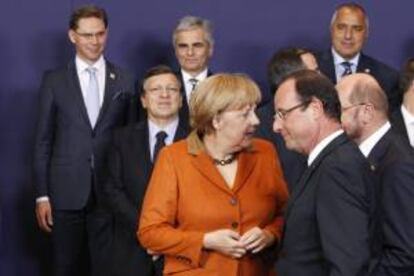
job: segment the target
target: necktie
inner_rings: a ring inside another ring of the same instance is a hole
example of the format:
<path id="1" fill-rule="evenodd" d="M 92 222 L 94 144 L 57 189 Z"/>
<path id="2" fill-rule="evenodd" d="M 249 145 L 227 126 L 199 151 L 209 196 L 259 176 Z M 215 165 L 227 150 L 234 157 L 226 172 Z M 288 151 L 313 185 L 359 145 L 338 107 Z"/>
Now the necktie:
<path id="1" fill-rule="evenodd" d="M 189 79 L 189 81 L 192 86 L 191 92 L 192 91 L 196 88 L 196 87 L 198 83 L 198 80 L 194 78 L 190 78 L 192 79 Z"/>
<path id="2" fill-rule="evenodd" d="M 165 138 L 168 136 L 166 132 L 164 131 L 159 131 L 156 135 L 156 142 L 154 147 L 153 156 L 153 163 L 155 163 L 157 156 L 159 152 L 165 145 Z"/>
<path id="3" fill-rule="evenodd" d="M 93 67 L 90 67 L 85 70 L 88 72 L 89 76 L 89 82 L 88 84 L 85 102 L 86 103 L 87 111 L 90 122 L 93 128 L 95 126 L 99 113 L 99 90 L 97 78 L 96 73 L 97 69 Z"/>
<path id="4" fill-rule="evenodd" d="M 344 70 L 341 77 L 342 77 L 352 74 L 352 67 L 351 69 L 352 63 L 348 62 L 349 61 L 345 61 L 340 64 L 343 66 Z"/>

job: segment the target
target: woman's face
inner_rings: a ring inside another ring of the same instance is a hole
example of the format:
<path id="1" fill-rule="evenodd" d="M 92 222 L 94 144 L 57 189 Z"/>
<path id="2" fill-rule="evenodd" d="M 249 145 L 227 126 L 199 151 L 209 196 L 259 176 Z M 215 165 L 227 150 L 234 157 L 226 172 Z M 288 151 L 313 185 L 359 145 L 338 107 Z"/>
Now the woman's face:
<path id="1" fill-rule="evenodd" d="M 213 121 L 213 125 L 216 130 L 216 136 L 222 141 L 227 144 L 232 151 L 237 151 L 247 147 L 250 145 L 256 129 L 256 127 L 259 123 L 259 120 L 255 113 L 256 105 L 254 104 L 246 105 L 239 109 L 233 109 L 222 112 L 215 117 Z"/>

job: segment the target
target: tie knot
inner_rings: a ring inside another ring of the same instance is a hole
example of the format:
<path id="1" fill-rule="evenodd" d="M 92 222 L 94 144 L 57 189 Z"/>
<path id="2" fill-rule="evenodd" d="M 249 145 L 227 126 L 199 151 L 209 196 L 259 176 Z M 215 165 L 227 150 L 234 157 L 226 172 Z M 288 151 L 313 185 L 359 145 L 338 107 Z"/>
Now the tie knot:
<path id="1" fill-rule="evenodd" d="M 169 135 L 164 131 L 159 131 L 156 135 L 156 137 L 157 141 L 161 141 L 164 142 L 166 137 Z"/>
<path id="2" fill-rule="evenodd" d="M 189 81 L 192 86 L 192 90 L 194 90 L 198 82 L 198 80 L 194 78 L 190 78 L 192 79 L 189 79 Z"/>
<path id="3" fill-rule="evenodd" d="M 342 72 L 342 77 L 349 75 L 353 73 L 352 70 L 352 63 L 348 61 L 345 61 L 341 63 L 341 64 L 344 69 L 343 74 Z"/>
<path id="4" fill-rule="evenodd" d="M 89 67 L 85 69 L 90 75 L 92 75 L 96 73 L 97 72 L 97 68 L 93 67 Z"/>
<path id="5" fill-rule="evenodd" d="M 348 61 L 345 61 L 340 64 L 345 68 L 351 68 L 352 64 L 352 63 Z"/>

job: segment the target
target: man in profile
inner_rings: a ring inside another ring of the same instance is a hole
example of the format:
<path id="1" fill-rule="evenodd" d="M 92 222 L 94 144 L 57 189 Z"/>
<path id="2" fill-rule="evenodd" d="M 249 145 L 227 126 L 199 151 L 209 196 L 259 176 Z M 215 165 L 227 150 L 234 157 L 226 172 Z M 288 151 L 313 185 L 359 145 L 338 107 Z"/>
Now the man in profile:
<path id="1" fill-rule="evenodd" d="M 376 188 L 380 198 L 379 215 L 381 242 L 379 246 L 378 260 L 371 275 L 376 276 L 394 275 L 405 276 L 414 275 L 414 215 L 414 152 L 407 140 L 395 133 L 388 119 L 388 105 L 385 93 L 375 79 L 369 75 L 361 73 L 345 77 L 338 83 L 337 88 L 342 108 L 342 114 L 341 118 L 343 127 L 346 133 L 359 147 L 361 151 L 374 167 L 377 178 Z"/>
<path id="2" fill-rule="evenodd" d="M 394 130 L 398 133 L 404 137 L 409 141 L 411 146 L 414 147 L 414 58 L 410 58 L 404 65 L 401 73 L 400 82 L 400 89 L 403 93 L 403 101 L 401 106 L 391 114 L 391 123 Z"/>
<path id="3" fill-rule="evenodd" d="M 178 114 L 182 99 L 180 91 L 181 85 L 176 75 L 168 66 L 161 65 L 149 69 L 143 78 L 140 97 L 143 106 L 147 113 L 147 120 L 120 129 L 115 132 L 109 156 L 109 177 L 106 189 L 110 206 L 115 216 L 114 238 L 112 250 L 111 267 L 111 276 L 130 276 L 139 275 L 143 276 L 162 275 L 162 258 L 155 255 L 153 259 L 139 243 L 136 237 L 137 223 L 146 189 L 158 152 L 162 147 L 180 139 L 185 138 L 188 132 L 185 124 L 179 121 Z"/>
<path id="4" fill-rule="evenodd" d="M 371 255 L 372 221 L 375 213 L 375 195 L 373 188 L 372 177 L 368 163 L 354 143 L 347 139 L 340 126 L 340 105 L 337 93 L 331 81 L 319 73 L 308 70 L 293 72 L 282 81 L 276 93 L 274 102 L 276 114 L 274 124 L 274 131 L 280 133 L 285 141 L 287 148 L 307 156 L 307 168 L 291 194 L 285 212 L 285 223 L 279 258 L 276 265 L 278 274 L 286 276 L 309 275 L 366 275 Z"/>
<path id="5" fill-rule="evenodd" d="M 211 71 L 209 71 L 208 64 L 213 53 L 214 43 L 213 32 L 211 23 L 206 19 L 193 16 L 184 16 L 178 23 L 173 33 L 173 43 L 176 57 L 180 67 L 179 74 L 182 84 L 182 89 L 183 105 L 180 111 L 180 118 L 185 122 L 189 123 L 189 112 L 188 105 L 191 94 L 199 82 L 211 75 Z"/>
<path id="6" fill-rule="evenodd" d="M 344 76 L 358 72 L 362 72 L 370 74 L 377 80 L 385 91 L 388 99 L 391 112 L 400 106 L 401 98 L 398 87 L 398 72 L 387 65 L 361 52 L 368 37 L 369 27 L 368 15 L 363 7 L 356 3 L 344 3 L 337 7 L 332 17 L 330 29 L 331 40 L 332 46 L 330 50 L 318 54 L 317 58 L 320 69 L 333 83 L 337 83 Z"/>
<path id="7" fill-rule="evenodd" d="M 288 185 L 289 191 L 292 191 L 300 176 L 306 168 L 306 158 L 302 155 L 288 149 L 286 147 L 280 134 L 273 132 L 272 128 L 274 117 L 274 108 L 273 101 L 269 101 L 257 110 L 257 114 L 261 122 L 257 130 L 257 136 L 272 142 L 277 150 L 279 159 L 281 163 L 285 179 Z M 276 52 L 269 61 L 267 68 L 267 72 L 271 95 L 274 95 L 281 81 L 290 73 L 304 69 L 317 70 L 318 68 L 315 57 L 309 50 L 302 48 L 283 48 Z"/>
<path id="8" fill-rule="evenodd" d="M 128 119 L 130 99 L 133 89 L 133 82 L 129 75 L 105 59 L 103 55 L 108 35 L 108 20 L 106 12 L 97 6 L 89 5 L 74 10 L 70 18 L 68 35 L 76 51 L 76 56 L 65 67 L 44 73 L 41 86 L 34 155 L 34 169 L 36 193 L 36 215 L 39 226 L 43 231 L 51 232 L 53 248 L 53 267 L 54 275 L 95 275 L 99 276 L 106 275 L 107 262 L 110 256 L 109 248 L 112 235 L 111 230 L 111 219 L 105 206 L 102 194 L 102 186 L 104 179 L 106 156 L 113 129 L 126 124 Z"/>

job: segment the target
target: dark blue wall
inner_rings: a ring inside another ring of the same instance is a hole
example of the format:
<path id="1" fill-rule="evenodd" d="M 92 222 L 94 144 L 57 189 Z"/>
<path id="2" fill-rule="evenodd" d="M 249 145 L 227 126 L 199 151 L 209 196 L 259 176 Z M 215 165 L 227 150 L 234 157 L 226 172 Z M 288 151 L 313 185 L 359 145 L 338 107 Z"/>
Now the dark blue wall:
<path id="1" fill-rule="evenodd" d="M 34 215 L 34 201 L 30 170 L 32 145 L 37 101 L 37 88 L 43 71 L 67 63 L 72 54 L 72 49 L 66 37 L 68 16 L 74 7 L 88 2 L 76 0 L 39 0 L 35 1 L 11 0 L 2 0 L 0 6 L 0 165 L 0 275 L 43 275 L 49 275 L 49 240 L 36 227 Z M 94 2 L 106 8 L 110 16 L 109 41 L 106 56 L 116 63 L 132 71 L 139 78 L 147 67 L 163 62 L 175 64 L 170 34 L 179 17 L 190 14 L 206 17 L 212 20 L 215 26 L 216 46 L 211 66 L 214 71 L 234 71 L 248 73 L 265 88 L 265 63 L 276 48 L 287 46 L 301 46 L 320 49 L 329 48 L 329 22 L 334 7 L 343 1 L 323 0 L 314 1 L 298 0 L 283 1 L 267 0 L 256 1 L 238 0 L 154 0 L 148 1 L 126 0 L 103 0 Z M 406 58 L 414 54 L 414 25 L 412 21 L 413 1 L 360 1 L 366 8 L 370 17 L 370 37 L 364 51 L 398 68 Z"/>

